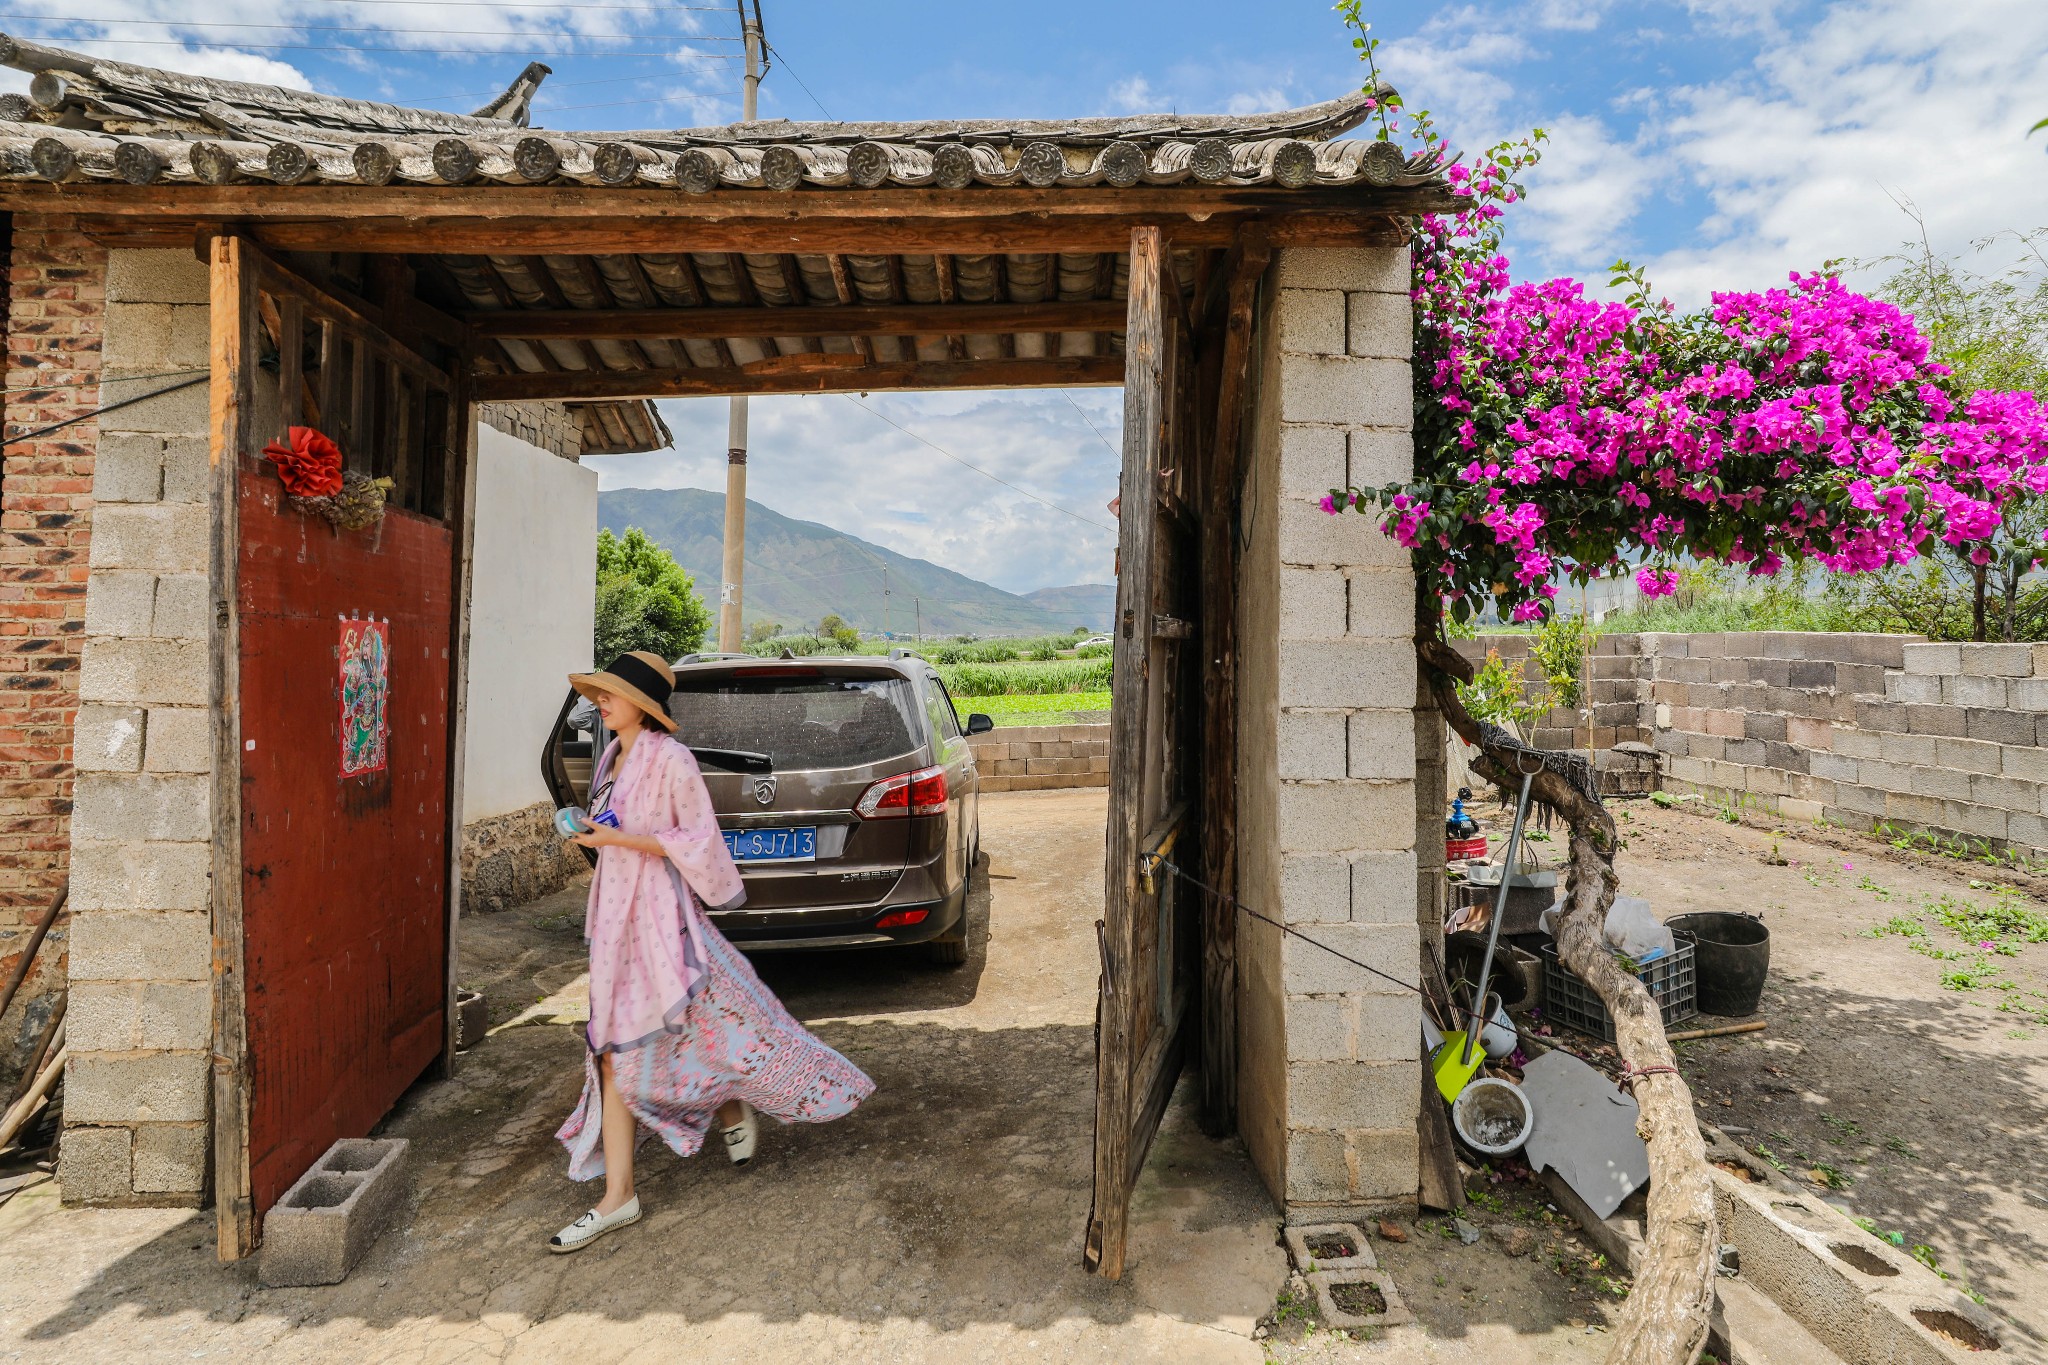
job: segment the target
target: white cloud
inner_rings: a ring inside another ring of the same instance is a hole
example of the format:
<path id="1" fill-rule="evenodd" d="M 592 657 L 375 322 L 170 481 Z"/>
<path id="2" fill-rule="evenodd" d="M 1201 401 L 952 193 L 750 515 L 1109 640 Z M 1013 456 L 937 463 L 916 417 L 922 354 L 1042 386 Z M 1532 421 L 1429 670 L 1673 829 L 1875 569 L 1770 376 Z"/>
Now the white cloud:
<path id="1" fill-rule="evenodd" d="M 1538 259 L 1572 262 L 1582 271 L 1622 255 L 1616 245 L 1641 208 L 1649 185 L 1654 183 L 1654 165 L 1634 146 L 1618 142 L 1605 121 L 1571 114 L 1552 121 L 1540 164 L 1524 178 L 1531 195 L 1513 214 L 1511 249 L 1527 241 L 1536 248 Z"/>
<path id="2" fill-rule="evenodd" d="M 1246 115 L 1277 111 L 1290 107 L 1293 102 L 1285 89 L 1275 86 L 1233 93 L 1225 100 L 1222 112 L 1233 115 Z"/>
<path id="3" fill-rule="evenodd" d="M 1118 112 L 1133 113 L 1158 112 L 1165 98 L 1156 92 L 1143 75 L 1131 75 L 1112 84 L 1107 94 L 1108 106 Z"/>
<path id="4" fill-rule="evenodd" d="M 1117 492 L 1122 396 L 1119 390 L 1044 391 L 868 395 L 860 402 L 961 458 L 1078 516 L 1055 509 L 948 459 L 841 396 L 757 398 L 750 403 L 748 498 L 790 516 L 816 521 L 1016 592 L 1111 579 L 1115 534 L 1105 504 Z M 602 486 L 724 488 L 727 403 L 723 399 L 664 402 L 663 412 L 677 438 L 675 450 L 639 456 L 592 457 Z"/>

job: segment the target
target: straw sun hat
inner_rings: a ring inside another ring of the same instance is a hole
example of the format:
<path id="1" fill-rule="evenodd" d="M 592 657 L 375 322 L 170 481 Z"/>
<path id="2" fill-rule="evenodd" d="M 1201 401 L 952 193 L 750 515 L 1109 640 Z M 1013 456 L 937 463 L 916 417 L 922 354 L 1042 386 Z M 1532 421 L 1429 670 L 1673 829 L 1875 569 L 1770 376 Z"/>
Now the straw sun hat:
<path id="1" fill-rule="evenodd" d="M 652 652 L 636 651 L 619 656 L 605 671 L 569 675 L 571 687 L 594 702 L 599 691 L 628 700 L 643 710 L 654 723 L 673 734 L 677 726 L 668 713 L 667 703 L 673 689 L 674 675 L 668 663 Z"/>

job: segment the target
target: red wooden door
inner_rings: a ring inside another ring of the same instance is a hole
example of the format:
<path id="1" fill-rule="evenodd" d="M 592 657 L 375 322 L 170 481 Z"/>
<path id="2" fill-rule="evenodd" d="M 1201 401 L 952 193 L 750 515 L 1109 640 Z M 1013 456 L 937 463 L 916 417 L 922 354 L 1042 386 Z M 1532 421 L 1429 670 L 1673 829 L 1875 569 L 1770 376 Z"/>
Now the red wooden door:
<path id="1" fill-rule="evenodd" d="M 258 1220 L 335 1139 L 365 1135 L 442 1050 L 447 959 L 449 699 L 453 556 L 451 530 L 441 522 L 394 508 L 370 531 L 340 531 L 289 506 L 268 466 L 241 460 L 239 552 L 242 920 L 247 1038 L 250 1193 Z M 340 659 L 343 622 L 388 619 L 385 761 L 382 769 L 344 777 Z"/>

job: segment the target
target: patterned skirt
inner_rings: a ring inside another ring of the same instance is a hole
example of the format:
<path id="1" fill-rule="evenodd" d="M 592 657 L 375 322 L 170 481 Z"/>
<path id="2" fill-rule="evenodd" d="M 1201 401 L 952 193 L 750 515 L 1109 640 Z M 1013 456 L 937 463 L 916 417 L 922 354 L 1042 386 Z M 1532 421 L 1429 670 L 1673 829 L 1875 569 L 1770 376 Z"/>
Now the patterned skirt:
<path id="1" fill-rule="evenodd" d="M 677 1031 L 612 1056 L 613 1075 L 623 1100 L 643 1131 L 656 1134 L 676 1153 L 687 1158 L 698 1151 L 719 1107 L 731 1099 L 744 1101 L 760 1113 L 787 1123 L 822 1123 L 850 1114 L 875 1088 L 872 1079 L 803 1028 L 760 980 L 749 962 L 708 923 L 702 938 L 708 952 L 708 979 L 687 1006 Z M 595 1056 L 585 1049 L 585 1086 L 577 1107 L 555 1135 L 569 1150 L 569 1176 L 581 1182 L 604 1175 L 601 1135 L 602 1094 Z"/>

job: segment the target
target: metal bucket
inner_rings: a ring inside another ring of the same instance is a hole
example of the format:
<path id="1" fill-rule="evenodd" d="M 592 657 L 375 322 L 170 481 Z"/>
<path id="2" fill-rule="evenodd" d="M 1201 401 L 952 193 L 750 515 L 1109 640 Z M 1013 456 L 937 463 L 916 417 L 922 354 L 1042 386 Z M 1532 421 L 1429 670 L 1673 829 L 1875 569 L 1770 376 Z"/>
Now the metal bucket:
<path id="1" fill-rule="evenodd" d="M 1666 922 L 1671 929 L 1695 937 L 1696 1007 L 1702 1013 L 1720 1016 L 1742 1017 L 1756 1013 L 1768 973 L 1771 937 L 1761 918 L 1732 912 L 1699 912 L 1674 916 Z"/>

